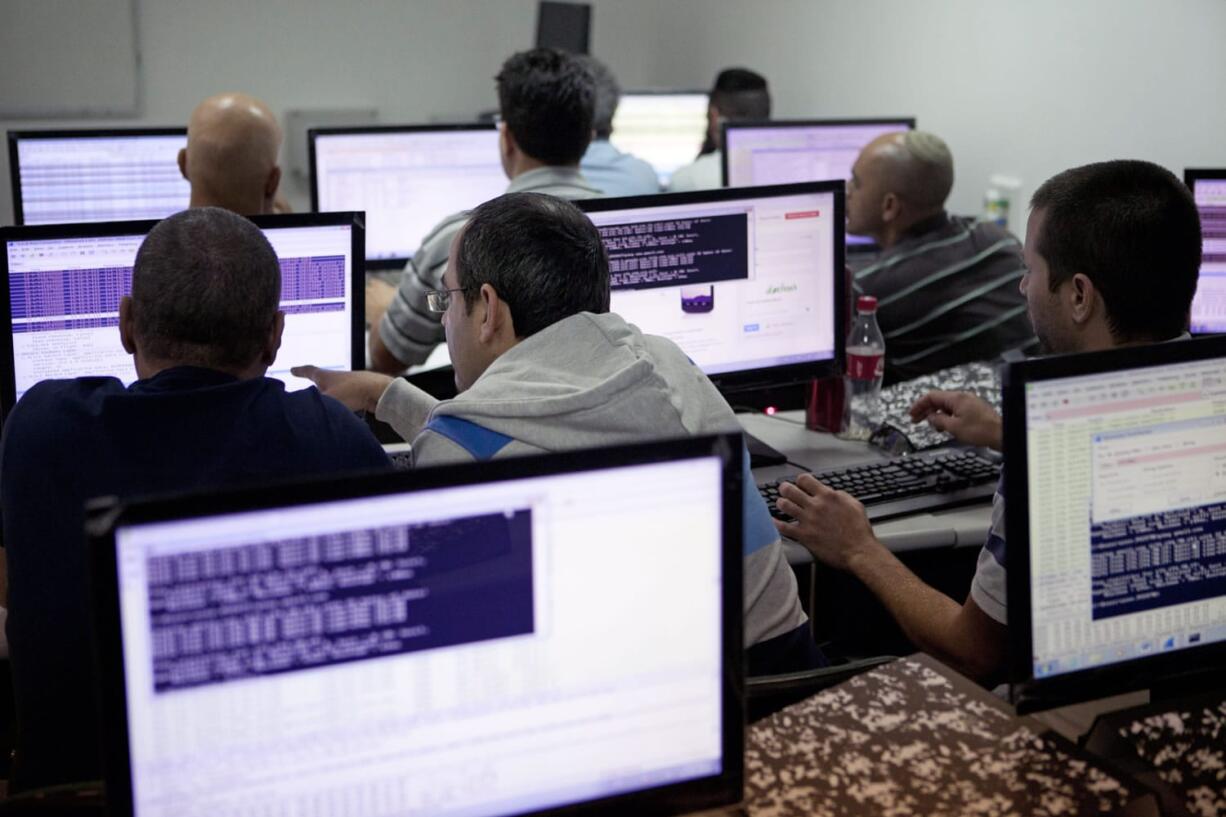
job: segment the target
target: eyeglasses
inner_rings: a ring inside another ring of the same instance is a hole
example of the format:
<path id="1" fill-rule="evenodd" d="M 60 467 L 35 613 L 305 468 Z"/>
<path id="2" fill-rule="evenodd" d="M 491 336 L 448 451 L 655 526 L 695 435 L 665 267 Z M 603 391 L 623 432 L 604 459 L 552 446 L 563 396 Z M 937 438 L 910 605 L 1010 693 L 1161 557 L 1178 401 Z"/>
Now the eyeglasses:
<path id="1" fill-rule="evenodd" d="M 451 289 L 429 290 L 426 293 L 427 308 L 432 312 L 439 313 L 443 313 L 447 311 L 451 302 L 451 293 L 458 292 L 464 292 L 467 288 L 455 288 Z"/>

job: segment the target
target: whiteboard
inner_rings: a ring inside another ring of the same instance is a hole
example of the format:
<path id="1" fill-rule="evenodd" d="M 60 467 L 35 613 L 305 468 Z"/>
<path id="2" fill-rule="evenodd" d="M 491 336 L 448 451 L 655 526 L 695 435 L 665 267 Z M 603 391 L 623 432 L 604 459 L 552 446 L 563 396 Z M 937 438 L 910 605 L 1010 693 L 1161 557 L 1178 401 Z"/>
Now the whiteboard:
<path id="1" fill-rule="evenodd" d="M 29 118 L 103 116 L 135 116 L 138 112 L 138 52 L 134 0 L 0 0 L 0 118 Z"/>

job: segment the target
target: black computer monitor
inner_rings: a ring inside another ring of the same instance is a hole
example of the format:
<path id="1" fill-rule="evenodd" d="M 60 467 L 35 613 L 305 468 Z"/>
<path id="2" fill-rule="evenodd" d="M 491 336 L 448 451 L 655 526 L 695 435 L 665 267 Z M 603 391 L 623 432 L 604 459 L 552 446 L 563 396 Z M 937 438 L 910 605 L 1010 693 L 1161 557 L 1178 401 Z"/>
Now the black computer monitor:
<path id="1" fill-rule="evenodd" d="M 421 246 L 425 238 L 443 219 L 505 193 L 508 181 L 500 159 L 498 130 L 493 123 L 394 126 L 312 129 L 308 133 L 312 210 L 365 210 L 367 232 L 366 259 L 368 268 L 401 268 Z"/>
<path id="2" fill-rule="evenodd" d="M 742 626 L 741 441 L 729 435 L 303 483 L 96 508 L 90 522 L 107 740 L 107 813 L 148 817 L 194 813 L 379 814 L 485 815 L 678 814 L 734 803 L 741 798 L 744 730 Z"/>
<path id="3" fill-rule="evenodd" d="M 0 417 L 4 417 L 23 393 L 38 381 L 92 375 L 115 376 L 128 385 L 137 378 L 132 358 L 121 346 L 118 328 L 118 300 L 130 292 L 132 270 L 138 248 L 157 221 L 132 221 L 0 228 L 0 299 L 11 308 L 0 311 Z M 282 309 L 286 315 L 282 344 L 268 375 L 285 381 L 289 388 L 306 388 L 311 382 L 291 376 L 290 366 L 312 364 L 341 371 L 365 368 L 363 232 L 361 213 L 258 215 L 251 220 L 262 229 L 279 257 L 282 275 Z"/>
<path id="4" fill-rule="evenodd" d="M 724 393 L 754 390 L 800 382 L 834 372 L 842 356 L 844 341 L 844 187 L 842 182 L 813 182 L 783 186 L 713 190 L 575 202 L 599 227 L 608 251 L 612 282 L 611 309 L 646 332 L 673 339 Z"/>
<path id="5" fill-rule="evenodd" d="M 1081 355 L 1043 358 L 1008 365 L 1004 378 L 1005 494 L 1007 505 L 1007 596 L 1011 696 L 1020 711 L 1037 710 L 1153 686 L 1176 688 L 1197 671 L 1211 670 L 1226 681 L 1226 338 L 1207 338 Z"/>
<path id="6" fill-rule="evenodd" d="M 179 151 L 187 146 L 187 128 L 168 128 L 14 131 L 8 133 L 9 162 L 15 224 L 27 225 L 164 218 L 189 206 L 191 185 L 182 177 L 177 161 Z"/>
<path id="7" fill-rule="evenodd" d="M 729 122 L 723 124 L 723 184 L 729 187 L 768 185 L 831 179 L 850 180 L 852 167 L 861 150 L 871 141 L 882 134 L 915 129 L 915 117 L 893 117 L 889 118 L 830 120 L 786 120 L 751 122 Z M 852 246 L 873 244 L 870 238 L 848 234 L 847 243 Z"/>
<path id="8" fill-rule="evenodd" d="M 1196 294 L 1193 301 L 1190 327 L 1193 334 L 1226 333 L 1226 169 L 1184 169 L 1185 182 L 1191 190 L 1200 215 L 1202 236 L 1202 261 Z"/>
<path id="9" fill-rule="evenodd" d="M 613 119 L 610 141 L 618 150 L 632 154 L 648 162 L 656 170 L 661 185 L 667 185 L 676 170 L 694 161 L 702 147 L 708 128 L 708 95 L 705 91 L 687 90 L 640 91 L 623 92 Z"/>
<path id="10" fill-rule="evenodd" d="M 577 54 L 589 54 L 591 24 L 591 5 L 587 3 L 563 2 L 552 2 L 548 0 L 541 0 L 538 5 L 536 36 L 536 48 L 553 48 Z"/>

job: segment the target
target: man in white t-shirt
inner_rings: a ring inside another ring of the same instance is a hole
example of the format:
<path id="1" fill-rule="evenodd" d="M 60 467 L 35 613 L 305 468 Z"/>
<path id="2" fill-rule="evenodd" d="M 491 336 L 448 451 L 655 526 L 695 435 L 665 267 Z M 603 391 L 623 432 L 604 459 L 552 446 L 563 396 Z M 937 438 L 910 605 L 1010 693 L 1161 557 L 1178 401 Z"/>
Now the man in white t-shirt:
<path id="1" fill-rule="evenodd" d="M 1070 354 L 1186 338 L 1191 302 L 1196 290 L 1201 258 L 1201 236 L 1198 212 L 1188 189 L 1170 172 L 1149 162 L 1120 160 L 1072 168 L 1046 181 L 1033 195 L 1024 251 L 1027 270 L 1020 284 L 1034 329 L 1045 354 Z M 922 582 L 875 537 L 862 505 L 848 494 L 825 487 L 811 475 L 803 475 L 794 483 L 781 486 L 778 509 L 796 518 L 796 523 L 776 523 L 782 533 L 801 542 L 822 562 L 855 575 L 877 596 L 915 645 L 967 675 L 989 684 L 998 682 L 1006 664 L 1005 508 L 1002 488 L 994 498 L 990 534 L 981 553 L 968 598 L 961 604 Z M 963 443 L 1002 450 L 1002 419 L 985 401 L 966 393 L 934 391 L 921 398 L 910 410 L 914 421 L 926 420 Z"/>
<path id="2" fill-rule="evenodd" d="M 719 188 L 723 186 L 722 173 L 722 123 L 728 121 L 760 121 L 769 119 L 771 114 L 771 99 L 766 79 L 762 75 L 745 68 L 729 68 L 720 72 L 709 95 L 708 118 L 708 129 L 703 153 L 692 163 L 675 171 L 670 179 L 669 188 L 672 192 Z"/>

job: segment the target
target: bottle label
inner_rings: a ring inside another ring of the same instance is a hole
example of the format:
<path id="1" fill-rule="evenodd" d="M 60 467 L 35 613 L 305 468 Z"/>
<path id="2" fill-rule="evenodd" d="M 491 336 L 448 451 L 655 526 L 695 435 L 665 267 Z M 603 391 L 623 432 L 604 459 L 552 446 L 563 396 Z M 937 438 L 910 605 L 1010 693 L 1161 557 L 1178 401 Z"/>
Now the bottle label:
<path id="1" fill-rule="evenodd" d="M 860 380 L 870 380 L 884 376 L 884 354 L 871 355 L 847 354 L 847 374 L 851 379 Z"/>

